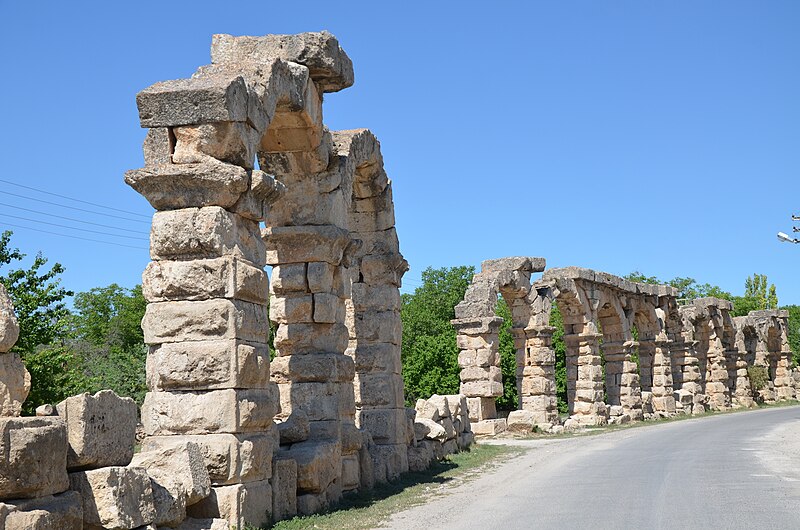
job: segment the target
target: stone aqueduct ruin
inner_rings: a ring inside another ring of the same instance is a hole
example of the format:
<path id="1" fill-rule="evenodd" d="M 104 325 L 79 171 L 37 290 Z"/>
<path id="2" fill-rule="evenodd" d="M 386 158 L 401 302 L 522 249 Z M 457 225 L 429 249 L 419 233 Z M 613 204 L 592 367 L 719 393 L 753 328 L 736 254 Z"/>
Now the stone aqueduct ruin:
<path id="1" fill-rule="evenodd" d="M 401 370 L 400 285 L 407 267 L 395 232 L 391 184 L 384 170 L 378 141 L 368 130 L 330 131 L 322 124 L 322 94 L 345 89 L 354 82 L 352 63 L 333 36 L 324 32 L 282 36 L 251 37 L 213 36 L 211 65 L 201 67 L 191 78 L 157 83 L 137 95 L 141 123 L 148 131 L 144 145 L 145 168 L 128 172 L 124 179 L 154 206 L 150 262 L 142 278 L 148 307 L 142 324 L 148 346 L 147 395 L 140 412 L 144 435 L 141 452 L 133 456 L 136 404 L 109 391 L 72 397 L 34 418 L 18 417 L 30 383 L 17 354 L 0 353 L 0 525 L 9 529 L 140 528 L 221 529 L 317 512 L 337 502 L 344 492 L 368 488 L 471 445 L 474 432 L 491 434 L 503 429 L 505 419 L 498 419 L 493 400 L 502 393 L 496 303 L 502 295 L 511 309 L 517 356 L 517 385 L 521 411 L 531 426 L 559 426 L 549 314 L 554 303 L 561 309 L 566 333 L 569 413 L 573 424 L 594 425 L 613 421 L 754 404 L 747 367 L 767 366 L 771 380 L 759 395 L 765 402 L 796 397 L 784 311 L 762 311 L 731 319 L 729 302 L 707 298 L 679 307 L 674 288 L 632 283 L 607 274 L 576 268 L 548 270 L 532 284 L 531 275 L 546 270 L 543 258 L 507 258 L 485 262 L 456 310 L 462 394 L 419 400 L 414 410 L 405 408 Z M 6 295 L 0 285 L 0 352 L 12 348 L 18 329 Z M 270 320 L 276 327 L 274 360 L 268 349 Z"/>
<path id="2" fill-rule="evenodd" d="M 731 301 L 705 297 L 679 307 L 675 287 L 636 283 L 602 272 L 574 267 L 546 270 L 544 258 L 518 257 L 485 261 L 469 287 L 464 300 L 456 306 L 456 318 L 453 322 L 458 334 L 461 391 L 467 398 L 473 431 L 477 434 L 492 434 L 505 429 L 506 419 L 496 419 L 495 398 L 503 394 L 499 352 L 499 331 L 503 320 L 494 314 L 499 295 L 510 308 L 516 352 L 516 379 L 522 419 L 545 430 L 559 424 L 555 380 L 555 353 L 551 346 L 554 328 L 549 325 L 552 305 L 556 303 L 562 315 L 566 350 L 567 398 L 570 418 L 579 425 L 595 425 L 660 416 L 754 406 L 754 398 L 747 367 L 760 366 L 767 368 L 768 382 L 758 395 L 765 403 L 796 398 L 791 352 L 788 342 L 788 312 L 779 310 L 754 311 L 743 317 L 731 317 Z M 545 271 L 541 279 L 531 282 L 531 275 Z"/>

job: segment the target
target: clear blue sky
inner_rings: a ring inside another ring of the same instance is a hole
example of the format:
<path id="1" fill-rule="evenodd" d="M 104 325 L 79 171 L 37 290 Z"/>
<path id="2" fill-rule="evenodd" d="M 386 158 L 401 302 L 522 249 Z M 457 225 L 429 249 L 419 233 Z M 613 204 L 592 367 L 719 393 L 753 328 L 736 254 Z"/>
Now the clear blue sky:
<path id="1" fill-rule="evenodd" d="M 148 203 L 122 181 L 125 170 L 143 166 L 135 93 L 156 81 L 189 76 L 199 66 L 208 63 L 211 34 L 259 35 L 329 29 L 355 62 L 356 86 L 325 98 L 325 122 L 333 129 L 370 127 L 380 139 L 394 194 L 401 248 L 411 266 L 405 287 L 414 288 L 426 266 L 478 265 L 483 259 L 515 255 L 544 256 L 550 267 L 578 265 L 621 275 L 636 270 L 666 279 L 686 275 L 740 294 L 746 277 L 757 271 L 776 283 L 781 303 L 800 303 L 797 275 L 800 245 L 779 244 L 775 232 L 791 232 L 790 214 L 800 212 L 797 177 L 800 163 L 800 1 L 604 1 L 491 3 L 452 2 L 24 2 L 0 0 L 0 25 L 4 46 L 0 102 L 2 159 L 0 179 L 133 212 L 140 222 L 87 214 L 44 203 L 40 200 L 92 208 L 0 182 L 0 228 L 14 228 L 13 244 L 31 255 L 38 251 L 65 266 L 64 285 L 78 291 L 115 282 L 128 287 L 138 283 L 147 261 Z M 10 223 L 136 246 L 113 246 L 10 227 Z M 67 225 L 140 238 L 126 239 L 68 230 Z M 101 225 L 82 225 L 54 216 L 75 217 Z M 48 217 L 18 208 L 48 212 Z"/>

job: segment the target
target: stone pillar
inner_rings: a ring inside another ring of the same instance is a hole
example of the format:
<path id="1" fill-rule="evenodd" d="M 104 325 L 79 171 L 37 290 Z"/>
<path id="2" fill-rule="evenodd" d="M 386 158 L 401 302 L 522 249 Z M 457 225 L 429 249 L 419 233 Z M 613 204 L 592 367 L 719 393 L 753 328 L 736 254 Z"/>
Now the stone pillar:
<path id="1" fill-rule="evenodd" d="M 698 341 L 687 341 L 687 346 L 683 353 L 680 366 L 681 370 L 682 384 L 678 392 L 680 401 L 686 413 L 698 414 L 705 411 L 705 396 L 703 393 L 703 378 L 705 374 L 701 373 L 699 359 L 697 356 L 697 351 Z"/>
<path id="2" fill-rule="evenodd" d="M 30 391 L 30 376 L 17 352 L 10 352 L 19 337 L 19 326 L 9 297 L 2 283 L 0 283 L 0 417 L 18 416 L 21 414 L 22 406 Z"/>
<path id="3" fill-rule="evenodd" d="M 499 352 L 499 330 L 503 322 L 502 318 L 496 317 L 484 318 L 458 319 L 451 321 L 457 332 L 457 344 L 460 351 L 458 358 L 459 365 L 462 369 L 460 373 L 460 393 L 467 396 L 470 422 L 478 422 L 496 419 L 495 398 L 502 395 L 503 391 Z"/>
<path id="4" fill-rule="evenodd" d="M 796 395 L 791 371 L 792 359 L 793 354 L 787 344 L 782 349 L 778 354 L 777 363 L 775 370 L 774 384 L 776 399 L 780 401 L 791 400 L 795 399 Z"/>
<path id="5" fill-rule="evenodd" d="M 653 339 L 652 372 L 652 388 L 651 386 L 653 408 L 655 412 L 659 412 L 669 415 L 675 414 L 676 408 L 673 385 L 673 371 L 671 355 L 669 346 L 671 341 L 665 336 L 660 336 Z"/>
<path id="6" fill-rule="evenodd" d="M 737 351 L 734 359 L 735 367 L 735 390 L 732 399 L 732 403 L 745 408 L 751 408 L 755 406 L 750 378 L 747 371 L 748 365 L 745 359 L 746 349 Z"/>
<path id="7" fill-rule="evenodd" d="M 652 391 L 654 372 L 654 358 L 656 350 L 655 340 L 652 338 L 642 338 L 640 335 L 638 348 L 639 352 L 639 363 L 640 383 L 642 391 Z"/>
<path id="8" fill-rule="evenodd" d="M 632 361 L 631 354 L 638 343 L 629 340 L 623 343 L 615 342 L 603 342 L 602 347 L 605 363 L 605 386 L 608 403 L 611 407 L 611 416 L 617 416 L 627 413 L 632 420 L 643 420 L 641 389 L 639 381 L 638 366 Z"/>
<path id="9" fill-rule="evenodd" d="M 730 392 L 728 386 L 728 371 L 726 363 L 726 352 L 720 336 L 714 331 L 709 340 L 709 348 L 707 352 L 707 368 L 705 388 L 705 392 L 708 402 L 709 408 L 716 411 L 730 409 Z"/>
<path id="10" fill-rule="evenodd" d="M 517 372 L 520 379 L 519 390 L 520 409 L 534 413 L 534 423 L 548 423 L 559 424 L 555 379 L 555 352 L 551 346 L 553 333 L 555 328 L 548 326 L 537 326 L 521 330 L 525 338 L 523 347 L 517 350 Z"/>
<path id="11" fill-rule="evenodd" d="M 571 418 L 575 419 L 580 425 L 602 425 L 607 423 L 608 415 L 608 409 L 604 401 L 604 384 L 601 361 L 600 344 L 603 334 L 588 332 L 587 333 L 564 335 L 567 351 L 568 393 L 573 396 L 570 410 Z"/>

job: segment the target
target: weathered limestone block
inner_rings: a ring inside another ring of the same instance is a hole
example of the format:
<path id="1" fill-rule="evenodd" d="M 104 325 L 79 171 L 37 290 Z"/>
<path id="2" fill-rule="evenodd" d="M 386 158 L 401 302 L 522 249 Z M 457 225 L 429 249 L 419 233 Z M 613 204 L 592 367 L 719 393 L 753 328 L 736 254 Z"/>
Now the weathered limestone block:
<path id="1" fill-rule="evenodd" d="M 380 312 L 399 312 L 401 305 L 401 300 L 398 288 L 393 285 L 379 285 L 375 286 L 360 282 L 355 282 L 352 286 L 352 293 L 354 308 L 357 311 Z"/>
<path id="2" fill-rule="evenodd" d="M 309 420 L 313 422 L 332 420 L 338 420 L 345 414 L 355 408 L 353 397 L 352 385 L 348 383 L 316 383 L 295 382 L 280 384 L 280 407 L 283 414 L 290 414 L 297 410 L 303 410 L 307 415 Z"/>
<path id="3" fill-rule="evenodd" d="M 143 153 L 146 166 L 154 166 L 172 163 L 171 155 L 174 148 L 174 139 L 170 134 L 169 128 L 165 127 L 149 128 L 143 143 Z"/>
<path id="4" fill-rule="evenodd" d="M 475 422 L 471 424 L 472 432 L 476 435 L 488 435 L 492 436 L 503 432 L 507 430 L 507 421 L 504 417 L 499 419 L 489 419 Z"/>
<path id="5" fill-rule="evenodd" d="M 111 466 L 93 470 L 70 473 L 69 478 L 70 489 L 79 492 L 83 500 L 83 516 L 85 525 L 112 528 L 131 529 L 152 523 L 157 516 L 153 500 L 151 480 L 143 468 Z"/>
<path id="6" fill-rule="evenodd" d="M 11 501 L 7 503 L 0 503 L 0 528 L 7 530 L 83 530 L 82 500 L 80 494 L 72 491 L 68 491 L 59 495 L 42 497 L 33 499 Z"/>
<path id="7" fill-rule="evenodd" d="M 149 302 L 188 300 L 206 300 L 214 298 L 228 298 L 260 303 L 266 303 L 268 299 L 268 279 L 266 273 L 261 269 L 253 266 L 247 262 L 230 256 L 219 258 L 188 261 L 170 261 L 166 260 L 150 262 L 144 272 L 142 287 L 144 297 Z"/>
<path id="8" fill-rule="evenodd" d="M 40 417 L 53 416 L 57 414 L 56 410 L 54 406 L 50 404 L 44 404 L 39 406 L 35 410 L 35 415 Z"/>
<path id="9" fill-rule="evenodd" d="M 432 448 L 427 444 L 419 444 L 414 447 L 408 447 L 408 458 L 409 470 L 413 472 L 420 472 L 426 470 L 434 459 L 434 453 Z"/>
<path id="10" fill-rule="evenodd" d="M 404 443 L 399 444 L 376 444 L 369 447 L 369 452 L 371 456 L 373 465 L 375 480 L 380 483 L 397 480 L 401 474 L 409 471 L 408 452 L 408 448 Z"/>
<path id="11" fill-rule="evenodd" d="M 357 373 L 353 382 L 355 393 L 355 401 L 357 407 L 394 407 L 404 402 L 404 383 L 401 375 L 389 373 Z"/>
<path id="12" fill-rule="evenodd" d="M 422 399 L 418 399 L 415 405 L 416 415 L 416 420 L 427 419 L 436 422 L 440 420 L 439 408 L 428 400 Z"/>
<path id="13" fill-rule="evenodd" d="M 458 446 L 460 451 L 467 450 L 474 442 L 474 433 L 470 432 L 462 432 L 457 439 Z"/>
<path id="14" fill-rule="evenodd" d="M 278 356 L 284 356 L 297 354 L 332 353 L 342 353 L 348 346 L 348 330 L 344 324 L 302 323 L 279 324 L 274 339 L 275 350 Z"/>
<path id="15" fill-rule="evenodd" d="M 272 480 L 273 498 L 273 502 L 272 513 L 274 521 L 278 521 L 291 518 L 297 515 L 297 463 L 292 458 L 286 457 L 276 457 L 273 463 L 273 476 Z"/>
<path id="16" fill-rule="evenodd" d="M 86 393 L 68 398 L 57 405 L 58 416 L 62 418 L 66 424 L 68 441 L 67 466 L 69 470 L 88 469 L 109 466 L 123 466 L 128 464 L 133 456 L 138 412 L 136 404 L 130 397 L 120 397 L 111 390 L 102 390 L 93 395 Z"/>
<path id="17" fill-rule="evenodd" d="M 67 436 L 64 421 L 58 418 L 28 417 L 22 418 L 9 417 L 0 419 L 0 500 L 39 497 L 63 492 L 70 488 L 67 473 Z"/>
<path id="18" fill-rule="evenodd" d="M 355 370 L 359 372 L 376 372 L 400 374 L 402 369 L 400 349 L 397 345 L 385 343 L 378 343 L 372 344 L 359 341 L 351 341 L 345 353 L 355 361 Z"/>
<path id="19" fill-rule="evenodd" d="M 176 127 L 172 130 L 175 137 L 175 145 L 172 161 L 176 164 L 190 164 L 218 160 L 247 169 L 252 169 L 255 158 L 255 151 L 262 136 L 248 124 L 240 122 L 217 122 Z"/>
<path id="20" fill-rule="evenodd" d="M 341 444 L 335 441 L 308 440 L 310 441 L 293 444 L 290 448 L 281 450 L 280 457 L 293 459 L 297 465 L 297 488 L 299 492 L 314 493 L 324 492 L 333 481 L 341 474 Z"/>
<path id="21" fill-rule="evenodd" d="M 19 335 L 19 327 L 17 319 L 13 309 L 11 300 L 3 284 L 0 282 L 0 353 L 7 352 L 13 347 L 17 340 Z"/>
<path id="22" fill-rule="evenodd" d="M 186 504 L 187 496 L 183 484 L 174 478 L 169 476 L 165 476 L 157 480 L 151 477 L 151 484 L 153 503 L 156 514 L 153 523 L 158 526 L 164 526 L 173 527 L 179 525 L 186 517 Z"/>
<path id="23" fill-rule="evenodd" d="M 343 491 L 350 491 L 358 488 L 360 484 L 360 468 L 358 454 L 353 454 L 342 456 L 341 482 Z"/>
<path id="24" fill-rule="evenodd" d="M 345 301 L 335 294 L 329 293 L 315 293 L 313 296 L 314 305 L 313 316 L 313 321 L 320 323 L 333 323 L 345 321 Z"/>
<path id="25" fill-rule="evenodd" d="M 268 388 L 270 372 L 268 346 L 264 343 L 246 342 L 234 339 L 166 343 L 151 347 L 147 359 L 147 377 L 148 385 L 151 390 L 203 390 L 233 388 Z"/>
<path id="26" fill-rule="evenodd" d="M 515 410 L 510 413 L 507 419 L 507 429 L 509 432 L 530 433 L 533 431 L 537 423 L 537 419 L 533 413 L 525 410 Z"/>
<path id="27" fill-rule="evenodd" d="M 433 440 L 445 441 L 447 438 L 446 428 L 436 421 L 425 418 L 417 418 L 414 423 L 414 427 L 415 437 L 418 441 L 426 438 Z"/>
<path id="28" fill-rule="evenodd" d="M 496 418 L 497 416 L 495 400 L 493 397 L 483 398 L 485 397 L 473 397 L 467 396 L 467 402 L 470 421 L 479 421 Z"/>
<path id="29" fill-rule="evenodd" d="M 361 261 L 361 273 L 365 284 L 377 286 L 380 285 L 388 285 L 396 287 L 400 287 L 403 274 L 408 270 L 408 262 L 398 253 L 392 253 L 390 254 L 376 254 L 364 256 Z"/>
<path id="30" fill-rule="evenodd" d="M 211 483 L 202 450 L 199 445 L 190 441 L 186 441 L 154 450 L 141 452 L 136 455 L 130 463 L 131 467 L 140 467 L 145 469 L 150 477 L 160 484 L 171 478 L 175 479 L 181 486 L 186 498 L 184 502 L 188 505 L 194 504 L 209 495 Z"/>
<path id="31" fill-rule="evenodd" d="M 174 342 L 226 339 L 240 339 L 260 343 L 266 343 L 268 334 L 267 311 L 263 305 L 238 300 L 215 299 L 203 301 L 185 301 L 152 303 L 148 305 L 142 324 L 145 336 L 145 341 L 149 344 L 158 344 Z"/>
<path id="32" fill-rule="evenodd" d="M 242 167 L 210 158 L 202 160 L 196 157 L 189 163 L 164 164 L 127 171 L 125 175 L 125 182 L 145 197 L 156 210 L 174 210 L 179 209 L 216 206 L 226 208 L 232 207 L 249 187 L 249 173 Z"/>
<path id="33" fill-rule="evenodd" d="M 230 525 L 239 528 L 253 527 L 257 528 L 266 525 L 270 519 L 272 508 L 272 489 L 268 481 L 263 481 L 213 487 L 210 495 L 198 503 L 187 507 L 187 514 L 191 517 L 197 519 L 219 518 L 226 519 Z"/>
<path id="34" fill-rule="evenodd" d="M 289 35 L 269 35 L 261 37 L 239 37 L 223 34 L 214 35 L 211 50 L 212 61 L 216 64 L 231 64 L 250 63 L 269 64 L 277 58 L 307 66 L 316 86 L 323 92 L 335 92 L 351 86 L 354 82 L 353 63 L 340 46 L 336 38 L 327 31 Z"/>
<path id="35" fill-rule="evenodd" d="M 280 265 L 291 263 L 324 262 L 334 265 L 339 265 L 342 261 L 346 249 L 352 240 L 348 231 L 331 225 L 308 225 L 302 226 L 267 227 L 262 233 L 267 251 L 267 265 Z"/>
<path id="36" fill-rule="evenodd" d="M 156 83 L 138 93 L 136 98 L 139 111 L 141 127 L 171 127 L 185 125 L 219 122 L 246 122 L 248 117 L 248 89 L 243 78 L 238 75 L 231 74 L 227 76 L 206 76 L 166 81 Z"/>
<path id="37" fill-rule="evenodd" d="M 215 434 L 147 437 L 143 442 L 142 452 L 168 453 L 174 447 L 192 443 L 198 446 L 203 457 L 204 464 L 213 485 L 221 485 L 268 480 L 272 475 L 271 465 L 273 452 L 277 447 L 276 436 L 277 432 L 273 426 L 267 434 L 256 433 L 252 434 Z"/>
<path id="38" fill-rule="evenodd" d="M 144 430 L 148 436 L 178 434 L 237 433 L 265 430 L 272 425 L 272 417 L 279 411 L 279 399 L 277 386 L 273 384 L 263 389 L 226 389 L 198 393 L 188 392 L 147 392 L 141 411 Z"/>
<path id="39" fill-rule="evenodd" d="M 151 248 L 151 259 L 156 260 L 181 260 L 211 258 L 226 256 L 238 256 L 261 268 L 266 264 L 266 250 L 257 222 L 230 212 L 218 206 L 209 206 L 201 208 L 188 208 L 154 213 L 150 238 Z"/>
<path id="40" fill-rule="evenodd" d="M 308 439 L 310 435 L 310 427 L 307 414 L 302 409 L 298 409 L 289 414 L 284 421 L 277 423 L 277 427 L 280 434 L 280 441 L 281 445 L 291 444 L 304 441 Z"/>
<path id="41" fill-rule="evenodd" d="M 353 360 L 345 355 L 334 353 L 310 353 L 308 354 L 277 357 L 273 360 L 271 366 L 272 380 L 278 383 L 299 382 L 353 382 L 355 371 Z"/>
<path id="42" fill-rule="evenodd" d="M 460 393 L 470 397 L 483 397 L 488 398 L 501 396 L 503 392 L 502 382 L 485 380 L 483 381 L 478 381 L 462 382 L 460 385 Z"/>
<path id="43" fill-rule="evenodd" d="M 31 385 L 30 375 L 17 352 L 4 353 L 0 352 L 0 417 L 5 416 L 19 416 L 21 412 L 23 404 L 29 393 Z"/>
<path id="44" fill-rule="evenodd" d="M 308 272 L 308 268 L 306 263 L 288 263 L 280 265 L 275 265 L 272 270 L 270 288 L 272 293 L 283 294 L 298 292 L 305 293 L 310 291 L 307 278 Z"/>
<path id="45" fill-rule="evenodd" d="M 405 442 L 406 417 L 404 408 L 383 408 L 381 409 L 361 409 L 356 412 L 356 423 L 361 429 L 369 432 L 376 444 L 399 444 Z"/>
<path id="46" fill-rule="evenodd" d="M 358 312 L 348 315 L 348 328 L 353 332 L 352 336 L 357 337 L 362 340 L 389 343 L 399 345 L 402 338 L 402 323 L 398 312 L 393 310 L 392 311 Z"/>
<path id="47" fill-rule="evenodd" d="M 231 209 L 232 212 L 251 220 L 258 221 L 264 220 L 267 216 L 272 204 L 286 193 L 286 187 L 280 182 L 260 170 L 252 170 L 250 173 L 250 188 L 240 197 L 238 202 Z"/>

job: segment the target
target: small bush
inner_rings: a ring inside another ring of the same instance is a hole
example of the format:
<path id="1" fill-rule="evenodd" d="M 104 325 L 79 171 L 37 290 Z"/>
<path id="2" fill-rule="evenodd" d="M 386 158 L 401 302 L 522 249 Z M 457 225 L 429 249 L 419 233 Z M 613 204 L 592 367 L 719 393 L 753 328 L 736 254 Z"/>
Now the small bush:
<path id="1" fill-rule="evenodd" d="M 769 378 L 767 367 L 763 366 L 750 366 L 746 369 L 749 377 L 753 394 L 757 397 L 760 390 L 766 388 Z"/>

